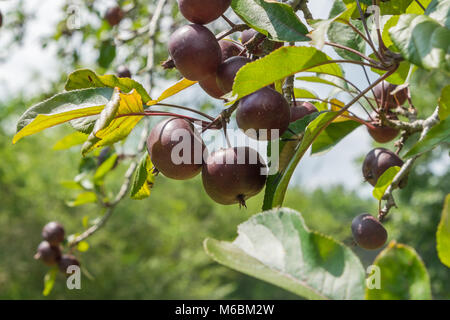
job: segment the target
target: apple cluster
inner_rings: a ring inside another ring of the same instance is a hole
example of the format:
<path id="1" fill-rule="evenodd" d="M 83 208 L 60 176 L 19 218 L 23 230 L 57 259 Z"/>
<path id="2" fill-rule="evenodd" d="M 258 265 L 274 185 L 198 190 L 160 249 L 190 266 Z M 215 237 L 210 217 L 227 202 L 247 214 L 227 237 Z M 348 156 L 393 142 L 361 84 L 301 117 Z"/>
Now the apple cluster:
<path id="1" fill-rule="evenodd" d="M 70 254 L 63 254 L 61 249 L 61 245 L 64 240 L 65 236 L 65 231 L 63 226 L 59 222 L 52 221 L 45 225 L 42 231 L 42 236 L 44 240 L 38 245 L 37 252 L 34 257 L 35 259 L 40 260 L 45 264 L 49 266 L 53 266 L 58 265 L 61 272 L 65 274 L 69 266 L 74 265 L 80 266 L 78 259 L 74 256 Z"/>

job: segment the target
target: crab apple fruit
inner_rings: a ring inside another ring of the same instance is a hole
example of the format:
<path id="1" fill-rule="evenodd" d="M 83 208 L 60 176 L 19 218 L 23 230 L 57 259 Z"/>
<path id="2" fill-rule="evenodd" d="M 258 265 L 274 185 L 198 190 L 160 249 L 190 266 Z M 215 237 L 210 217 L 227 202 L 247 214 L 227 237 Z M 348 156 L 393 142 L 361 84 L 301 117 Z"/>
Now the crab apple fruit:
<path id="1" fill-rule="evenodd" d="M 226 93 L 231 91 L 233 86 L 234 80 L 238 71 L 247 63 L 252 61 L 246 57 L 236 56 L 230 58 L 226 60 L 218 67 L 217 72 L 217 82 L 218 86 L 222 91 Z"/>
<path id="2" fill-rule="evenodd" d="M 231 3 L 231 0 L 178 0 L 179 9 L 182 14 L 185 18 L 191 22 L 198 24 L 206 24 L 215 20 L 221 16 L 229 7 Z"/>
<path id="3" fill-rule="evenodd" d="M 273 135 L 273 130 L 278 130 L 278 136 L 281 136 L 288 128 L 290 121 L 290 108 L 288 103 L 284 97 L 279 93 L 271 88 L 265 87 L 241 99 L 238 106 L 236 114 L 236 120 L 239 128 L 245 132 L 245 134 L 252 138 L 260 140 L 267 140 L 276 139 Z"/>
<path id="4" fill-rule="evenodd" d="M 117 76 L 121 78 L 131 78 L 132 76 L 130 71 L 127 67 L 123 66 L 119 66 L 117 69 Z"/>
<path id="5" fill-rule="evenodd" d="M 365 158 L 362 169 L 363 175 L 366 180 L 373 186 L 375 186 L 379 178 L 385 171 L 391 167 L 396 166 L 402 167 L 403 161 L 393 152 L 384 148 L 375 148 L 368 153 Z"/>
<path id="6" fill-rule="evenodd" d="M 49 242 L 52 246 L 59 245 L 64 240 L 65 232 L 64 228 L 60 223 L 53 221 L 48 223 L 43 227 L 42 234 L 43 239 Z"/>
<path id="7" fill-rule="evenodd" d="M 190 24 L 177 29 L 170 37 L 169 42 L 169 52 L 174 62 L 176 67 L 183 76 L 188 79 L 194 81 L 198 81 L 203 79 L 216 72 L 217 68 L 222 60 L 221 49 L 213 33 L 203 26 L 196 24 Z"/>
<path id="8" fill-rule="evenodd" d="M 67 269 L 71 266 L 75 265 L 79 267 L 80 265 L 80 263 L 76 257 L 72 255 L 66 254 L 62 256 L 58 264 L 59 268 L 61 272 L 67 275 Z"/>
<path id="9" fill-rule="evenodd" d="M 115 6 L 115 7 L 108 8 L 105 15 L 105 20 L 112 26 L 118 25 L 124 17 L 125 13 L 124 12 L 119 6 Z"/>
<path id="10" fill-rule="evenodd" d="M 242 48 L 232 41 L 226 39 L 222 39 L 218 42 L 221 49 L 222 57 L 222 61 L 224 61 L 234 56 L 238 56 L 241 52 Z"/>
<path id="11" fill-rule="evenodd" d="M 386 82 L 388 81 L 383 81 L 376 85 L 373 90 L 375 99 L 380 106 L 385 109 L 395 108 L 398 106 L 402 105 L 406 102 L 408 95 L 408 88 L 404 88 L 400 90 L 393 95 L 391 93 L 399 86 Z"/>
<path id="12" fill-rule="evenodd" d="M 192 123 L 184 119 L 178 118 L 170 118 L 160 122 L 152 129 L 147 141 L 147 149 L 155 168 L 167 177 L 178 180 L 183 180 L 191 178 L 195 176 L 201 171 L 203 160 L 203 153 L 206 148 L 199 134 L 195 129 Z"/>
<path id="13" fill-rule="evenodd" d="M 216 80 L 216 73 L 215 73 L 200 81 L 199 82 L 200 87 L 209 95 L 214 98 L 219 99 L 225 94 L 219 87 Z"/>
<path id="14" fill-rule="evenodd" d="M 386 230 L 382 224 L 375 218 L 371 214 L 364 213 L 354 218 L 352 222 L 351 228 L 354 240 L 361 247 L 365 249 L 373 250 L 381 247 L 385 244 L 388 235 Z"/>
<path id="15" fill-rule="evenodd" d="M 37 252 L 34 257 L 36 259 L 42 260 L 46 265 L 51 266 L 56 264 L 61 258 L 61 251 L 59 247 L 60 246 L 53 246 L 47 241 L 42 241 L 39 245 L 37 249 Z"/>
<path id="16" fill-rule="evenodd" d="M 367 129 L 369 133 L 376 142 L 382 143 L 386 143 L 391 141 L 399 135 L 399 130 L 388 126 L 382 125 L 380 122 L 378 113 L 373 113 L 370 117 L 374 120 L 369 122 L 374 128 L 367 126 Z M 386 117 L 392 120 L 397 120 L 398 118 L 393 114 L 387 114 Z"/>
<path id="17" fill-rule="evenodd" d="M 265 185 L 266 179 L 265 171 L 266 166 L 258 152 L 246 146 L 244 147 L 238 147 L 222 149 L 212 153 L 208 158 L 202 169 L 202 179 L 204 188 L 207 194 L 216 202 L 224 205 L 239 204 L 245 206 L 245 201 L 249 198 L 259 193 Z"/>
<path id="18" fill-rule="evenodd" d="M 206 78 L 200 81 L 199 82 L 200 87 L 209 95 L 214 98 L 219 99 L 227 92 L 222 91 L 219 87 L 216 80 L 216 73 L 213 73 Z M 241 52 L 241 48 L 237 45 L 231 41 L 225 40 L 220 40 L 219 45 L 221 49 L 222 57 L 222 61 L 224 61 L 231 57 L 236 56 Z"/>
<path id="19" fill-rule="evenodd" d="M 304 102 L 300 105 L 298 105 L 291 107 L 290 112 L 290 122 L 294 122 L 295 121 L 303 118 L 308 115 L 319 111 L 317 109 L 312 103 L 308 102 Z"/>

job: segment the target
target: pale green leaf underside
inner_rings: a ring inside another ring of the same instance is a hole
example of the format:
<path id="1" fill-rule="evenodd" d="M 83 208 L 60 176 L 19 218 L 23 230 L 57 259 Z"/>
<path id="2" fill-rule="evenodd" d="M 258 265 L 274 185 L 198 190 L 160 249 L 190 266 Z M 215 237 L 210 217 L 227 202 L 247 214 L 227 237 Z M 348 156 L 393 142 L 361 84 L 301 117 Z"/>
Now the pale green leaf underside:
<path id="1" fill-rule="evenodd" d="M 300 213 L 288 208 L 267 211 L 254 216 L 238 226 L 238 237 L 232 242 L 219 241 L 212 239 L 206 239 L 204 243 L 205 250 L 213 259 L 222 264 L 236 270 L 278 286 L 308 299 L 362 299 L 364 288 L 364 270 L 357 256 L 348 248 L 332 239 L 311 231 L 306 226 Z"/>

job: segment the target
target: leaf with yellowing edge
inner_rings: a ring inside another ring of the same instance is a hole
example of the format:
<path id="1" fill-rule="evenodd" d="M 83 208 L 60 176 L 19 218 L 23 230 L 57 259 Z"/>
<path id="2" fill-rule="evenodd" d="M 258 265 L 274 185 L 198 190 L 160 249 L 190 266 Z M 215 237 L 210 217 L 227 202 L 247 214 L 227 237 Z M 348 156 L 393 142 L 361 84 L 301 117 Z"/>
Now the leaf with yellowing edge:
<path id="1" fill-rule="evenodd" d="M 143 117 L 142 115 L 131 115 L 138 113 L 143 113 L 144 111 L 141 97 L 137 91 L 133 90 L 129 93 L 123 93 L 117 88 L 115 88 L 111 100 L 107 103 L 95 125 L 93 130 L 89 136 L 88 140 L 84 144 L 82 148 L 82 154 L 84 155 L 96 148 L 107 145 L 110 145 L 127 137 L 132 130 Z"/>
<path id="2" fill-rule="evenodd" d="M 25 111 L 18 121 L 17 126 L 17 132 L 13 139 L 13 143 L 15 143 L 24 137 L 37 133 L 51 127 L 76 119 L 97 115 L 102 111 L 106 103 L 110 100 L 113 90 L 109 88 L 91 88 L 76 90 L 55 95 L 49 99 L 35 105 Z"/>
<path id="3" fill-rule="evenodd" d="M 331 99 L 329 103 L 331 107 L 331 111 L 339 111 L 343 108 L 345 107 L 345 103 L 342 102 L 342 101 L 335 99 Z M 352 119 L 348 117 L 352 117 L 351 116 L 348 111 L 345 111 L 343 114 L 336 118 L 333 122 L 340 122 L 352 120 Z"/>
<path id="4" fill-rule="evenodd" d="M 183 79 L 179 81 L 174 85 L 165 90 L 156 100 L 152 100 L 147 103 L 148 106 L 154 105 L 172 96 L 189 87 L 197 83 L 196 81 L 192 81 L 184 78 Z"/>

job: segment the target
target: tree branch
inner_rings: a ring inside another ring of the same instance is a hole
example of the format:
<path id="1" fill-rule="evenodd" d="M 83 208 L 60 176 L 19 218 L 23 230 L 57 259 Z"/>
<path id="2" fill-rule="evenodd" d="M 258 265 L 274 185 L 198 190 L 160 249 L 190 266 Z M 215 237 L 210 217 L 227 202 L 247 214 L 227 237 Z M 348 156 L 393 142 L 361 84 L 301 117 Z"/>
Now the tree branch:
<path id="1" fill-rule="evenodd" d="M 381 222 L 389 212 L 392 207 L 396 207 L 395 200 L 393 196 L 393 191 L 398 188 L 401 182 L 409 173 L 414 163 L 422 154 L 419 154 L 407 160 L 403 165 L 400 170 L 394 178 L 392 182 L 388 187 L 385 192 L 382 198 L 386 203 L 380 211 L 378 217 Z M 420 120 L 421 124 L 422 132 L 419 141 L 423 140 L 433 126 L 439 122 L 439 107 L 437 107 L 431 116 L 424 120 Z"/>

